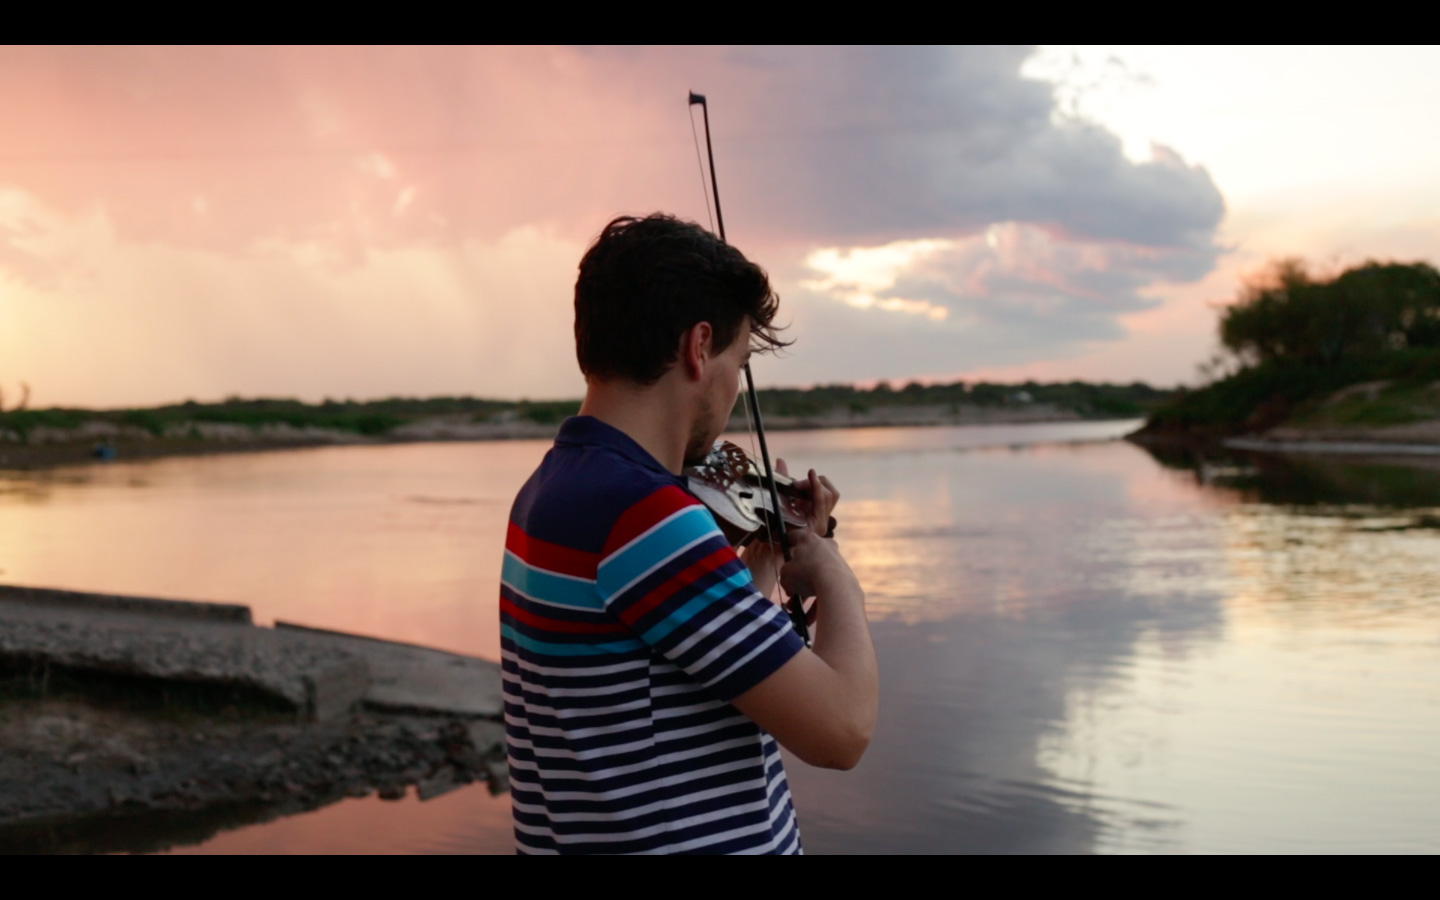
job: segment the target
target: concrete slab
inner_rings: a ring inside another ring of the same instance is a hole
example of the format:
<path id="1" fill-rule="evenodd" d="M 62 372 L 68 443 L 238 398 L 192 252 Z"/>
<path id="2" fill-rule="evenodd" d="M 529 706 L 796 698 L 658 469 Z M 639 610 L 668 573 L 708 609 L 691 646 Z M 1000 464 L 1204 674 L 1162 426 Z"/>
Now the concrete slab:
<path id="1" fill-rule="evenodd" d="M 345 713 L 370 682 L 364 659 L 338 646 L 307 641 L 300 636 L 222 620 L 217 622 L 198 617 L 157 615 L 107 607 L 0 600 L 0 658 L 14 664 L 205 684 L 246 687 L 282 700 L 309 718 L 327 718 Z"/>
<path id="2" fill-rule="evenodd" d="M 0 584 L 0 601 L 38 604 L 54 609 L 65 608 L 90 611 L 132 613 L 182 618 L 189 620 L 250 625 L 253 619 L 249 607 L 241 605 L 92 593 Z"/>
<path id="3" fill-rule="evenodd" d="M 370 684 L 363 697 L 364 705 L 378 710 L 452 715 L 470 718 L 499 718 L 503 713 L 503 697 L 499 665 L 494 662 L 433 649 L 310 627 L 280 621 L 276 623 L 276 632 L 307 635 L 312 641 L 338 648 L 365 659 L 370 670 Z"/>
<path id="4" fill-rule="evenodd" d="M 0 709 L 0 808 L 0 851 L 30 848 L 37 834 L 43 848 L 71 847 L 79 850 L 152 849 L 141 832 L 126 828 L 90 829 L 90 822 L 134 815 L 149 822 L 224 809 L 260 809 L 266 817 L 315 807 L 348 796 L 401 797 L 411 784 L 423 800 L 484 780 L 493 794 L 507 789 L 500 669 L 496 663 L 428 648 L 298 626 L 256 627 L 246 607 L 206 609 L 206 604 L 19 588 L 0 591 L 0 673 L 43 699 Z M 283 701 L 297 716 L 247 715 L 247 705 L 261 699 L 237 686 Z M 158 697 L 165 704 L 193 704 L 192 716 L 156 715 L 147 704 Z M 123 832 L 121 843 L 84 843 L 88 828 L 105 840 Z M 73 845 L 57 838 L 56 827 L 70 828 Z M 136 704 L 110 702 L 116 698 L 145 700 Z"/>
<path id="5" fill-rule="evenodd" d="M 362 659 L 357 658 L 335 662 L 331 665 L 314 669 L 302 676 L 306 691 L 306 709 L 309 718 L 314 721 L 327 721 L 338 718 L 350 712 L 363 697 L 370 686 L 371 676 L 368 664 Z"/>
<path id="6" fill-rule="evenodd" d="M 252 626 L 248 607 L 0 586 L 0 661 L 191 682 L 245 686 L 284 700 L 313 720 L 327 720 L 345 714 L 357 703 L 383 711 L 447 715 L 468 718 L 499 718 L 503 711 L 500 671 L 497 663 L 424 647 L 286 623 L 270 628 Z"/>

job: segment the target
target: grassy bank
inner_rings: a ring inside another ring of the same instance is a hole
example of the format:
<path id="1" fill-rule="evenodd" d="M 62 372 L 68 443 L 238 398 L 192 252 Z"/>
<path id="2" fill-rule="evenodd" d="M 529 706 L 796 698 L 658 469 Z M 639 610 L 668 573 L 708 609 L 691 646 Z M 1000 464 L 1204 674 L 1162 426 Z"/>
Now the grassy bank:
<path id="1" fill-rule="evenodd" d="M 1372 355 L 1347 357 L 1325 364 L 1293 359 L 1274 359 L 1241 370 L 1203 388 L 1182 392 L 1154 411 L 1136 438 L 1158 442 L 1201 443 L 1285 426 L 1295 428 L 1377 428 L 1410 424 L 1440 418 L 1440 396 L 1434 388 L 1440 380 L 1440 352 L 1433 348 L 1417 348 Z"/>
<path id="2" fill-rule="evenodd" d="M 1201 444 L 1239 435 L 1263 435 L 1263 440 L 1285 439 L 1383 442 L 1388 439 L 1435 443 L 1440 429 L 1440 272 L 1428 263 L 1368 262 L 1326 275 L 1317 275 L 1300 259 L 1274 262 L 1269 271 L 1247 282 L 1233 304 L 1220 308 L 1218 335 L 1224 352 L 1211 362 L 1214 367 L 1228 361 L 1239 369 L 1200 389 L 1184 393 L 1156 410 L 1135 439 L 1143 443 Z"/>

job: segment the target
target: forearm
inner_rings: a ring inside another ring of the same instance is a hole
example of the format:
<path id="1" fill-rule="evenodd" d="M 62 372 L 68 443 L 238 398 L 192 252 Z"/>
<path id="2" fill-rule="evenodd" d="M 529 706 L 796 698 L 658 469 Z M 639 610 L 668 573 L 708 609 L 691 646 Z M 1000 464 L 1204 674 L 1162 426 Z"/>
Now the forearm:
<path id="1" fill-rule="evenodd" d="M 853 577 L 816 585 L 819 613 L 814 629 L 813 652 L 833 673 L 833 689 L 829 699 L 834 702 L 833 717 L 853 734 L 853 739 L 867 745 L 874 728 L 878 712 L 878 668 L 866 614 L 864 591 Z"/>
<path id="2" fill-rule="evenodd" d="M 827 554 L 833 557 L 825 572 L 811 584 L 820 608 L 814 647 L 803 650 L 763 682 L 733 701 L 739 709 L 777 738 L 781 744 L 810 765 L 847 770 L 857 764 L 867 748 L 876 724 L 878 701 L 878 677 L 876 661 L 865 616 L 863 591 L 833 546 Z"/>
<path id="3" fill-rule="evenodd" d="M 874 688 L 878 681 L 873 645 L 866 616 L 863 591 L 857 583 L 817 588 L 818 617 L 814 629 L 813 650 L 826 664 L 852 682 L 857 689 L 863 686 Z"/>
<path id="4" fill-rule="evenodd" d="M 878 669 L 865 611 L 864 591 L 834 541 L 821 538 L 838 496 L 833 484 L 811 470 L 805 484 L 816 494 L 809 527 L 789 531 L 791 556 L 780 572 L 780 584 L 786 591 L 816 598 L 817 625 L 812 649 L 805 649 L 755 687 L 734 699 L 733 704 L 802 760 L 820 767 L 850 769 L 859 762 L 873 735 L 878 713 Z"/>

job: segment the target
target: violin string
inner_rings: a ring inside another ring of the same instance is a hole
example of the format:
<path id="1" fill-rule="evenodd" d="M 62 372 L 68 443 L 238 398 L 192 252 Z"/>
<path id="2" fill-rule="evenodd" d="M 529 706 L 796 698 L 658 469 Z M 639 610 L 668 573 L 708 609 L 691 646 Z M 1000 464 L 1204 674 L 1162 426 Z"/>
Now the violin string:
<path id="1" fill-rule="evenodd" d="M 706 205 L 707 218 L 712 234 L 716 229 L 714 218 L 712 213 L 709 192 L 709 187 L 706 182 L 706 174 L 705 167 L 698 141 L 698 133 L 695 122 L 694 108 L 692 104 L 688 110 L 692 132 L 692 136 L 697 156 L 697 163 L 702 185 L 702 196 Z"/>
<path id="2" fill-rule="evenodd" d="M 758 473 L 762 457 L 758 450 L 756 439 L 756 431 L 749 402 L 743 402 L 747 426 L 747 435 L 750 446 L 750 459 Z M 767 546 L 773 547 L 775 543 L 769 517 L 761 516 Z M 771 557 L 774 570 L 776 590 L 780 590 L 780 598 L 783 604 L 783 588 L 779 587 L 780 558 L 771 553 Z M 757 491 L 757 496 L 764 496 L 763 485 L 761 490 Z M 760 504 L 763 510 L 764 503 L 763 498 Z"/>

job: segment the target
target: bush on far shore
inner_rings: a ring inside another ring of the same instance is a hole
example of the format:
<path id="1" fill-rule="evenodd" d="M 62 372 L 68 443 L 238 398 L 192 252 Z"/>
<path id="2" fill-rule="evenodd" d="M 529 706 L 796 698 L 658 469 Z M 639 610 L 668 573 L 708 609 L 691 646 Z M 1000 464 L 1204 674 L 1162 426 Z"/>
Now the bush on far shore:
<path id="1" fill-rule="evenodd" d="M 1405 423 L 1435 416 L 1435 409 L 1423 395 L 1440 377 L 1440 272 L 1424 261 L 1409 264 L 1368 262 L 1327 278 L 1316 277 L 1299 260 L 1283 260 L 1242 290 L 1236 303 L 1221 310 L 1218 332 L 1235 371 L 1198 389 L 1183 392 L 1152 413 L 1143 431 L 1204 439 L 1265 430 L 1295 417 L 1302 424 L 1376 425 Z M 1319 402 L 1347 386 L 1376 381 L 1395 382 L 1373 399 L 1353 398 L 1345 408 L 1322 413 Z"/>

